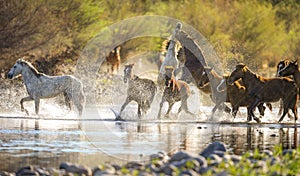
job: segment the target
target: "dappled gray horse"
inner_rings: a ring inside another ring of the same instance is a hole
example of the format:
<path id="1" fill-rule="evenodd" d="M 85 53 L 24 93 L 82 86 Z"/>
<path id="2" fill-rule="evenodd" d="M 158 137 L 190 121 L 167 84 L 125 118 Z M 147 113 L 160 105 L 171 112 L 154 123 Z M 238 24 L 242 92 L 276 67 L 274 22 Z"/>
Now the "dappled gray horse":
<path id="1" fill-rule="evenodd" d="M 82 113 L 85 101 L 85 96 L 83 90 L 83 86 L 80 80 L 71 75 L 57 76 L 49 76 L 39 72 L 32 66 L 32 64 L 22 59 L 18 59 L 14 65 L 10 70 L 8 74 L 8 78 L 11 79 L 19 75 L 22 75 L 23 83 L 24 81 L 29 96 L 22 98 L 20 102 L 21 106 L 21 110 L 26 112 L 28 115 L 28 111 L 23 107 L 23 102 L 28 101 L 33 101 L 34 99 L 35 105 L 35 111 L 37 115 L 39 112 L 39 107 L 40 99 L 51 98 L 63 93 L 65 100 L 66 105 L 71 109 L 71 105 L 70 102 L 73 102 L 77 109 L 80 117 Z"/>
<path id="2" fill-rule="evenodd" d="M 124 83 L 128 82 L 127 97 L 124 103 L 121 108 L 119 117 L 118 115 L 116 119 L 117 120 L 122 120 L 121 118 L 121 114 L 122 112 L 128 104 L 132 101 L 134 101 L 138 103 L 138 117 L 141 118 L 142 114 L 142 110 L 144 114 L 149 109 L 151 104 L 153 100 L 157 89 L 155 84 L 152 80 L 140 78 L 134 74 L 133 69 L 134 64 L 127 64 L 129 65 L 125 65 L 124 72 Z"/>

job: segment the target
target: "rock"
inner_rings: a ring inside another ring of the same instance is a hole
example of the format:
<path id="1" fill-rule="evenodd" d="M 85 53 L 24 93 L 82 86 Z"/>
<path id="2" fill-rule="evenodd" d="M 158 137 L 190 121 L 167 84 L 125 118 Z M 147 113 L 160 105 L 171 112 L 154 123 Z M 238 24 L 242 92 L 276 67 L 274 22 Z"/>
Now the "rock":
<path id="1" fill-rule="evenodd" d="M 207 162 L 205 158 L 203 156 L 199 155 L 196 157 L 192 159 L 194 159 L 198 161 L 199 165 L 199 166 L 203 167 L 207 167 Z"/>
<path id="2" fill-rule="evenodd" d="M 68 173 L 68 172 L 73 173 L 80 175 L 84 175 L 88 176 L 92 174 L 90 173 L 92 173 L 90 169 L 84 166 L 80 165 L 74 165 L 66 162 L 62 162 L 64 163 L 61 163 L 59 169 L 63 169 L 64 170 Z"/>
<path id="3" fill-rule="evenodd" d="M 98 166 L 93 169 L 92 174 L 94 176 L 98 176 L 102 175 L 100 176 L 107 175 L 112 175 L 116 174 L 116 171 L 114 167 L 109 165 L 104 166 L 100 165 L 102 166 Z"/>
<path id="4" fill-rule="evenodd" d="M 273 152 L 269 150 L 264 150 L 263 153 L 269 157 L 272 157 L 273 156 Z"/>
<path id="5" fill-rule="evenodd" d="M 128 169 L 140 169 L 143 165 L 140 163 L 136 162 L 132 161 L 134 162 L 129 162 L 124 166 Z"/>
<path id="6" fill-rule="evenodd" d="M 43 168 L 37 167 L 39 166 L 35 166 L 29 165 L 31 166 L 27 166 L 22 168 L 17 171 L 16 175 L 19 176 L 41 176 L 39 175 L 44 176 L 50 176 L 50 175 L 49 171 L 48 171 Z"/>
<path id="7" fill-rule="evenodd" d="M 222 158 L 215 154 L 211 154 L 208 158 L 214 161 L 213 162 L 211 165 L 213 166 L 218 165 L 222 162 Z"/>
<path id="8" fill-rule="evenodd" d="M 3 176 L 14 176 L 15 174 L 4 171 L 0 171 L 0 175 Z"/>
<path id="9" fill-rule="evenodd" d="M 212 154 L 216 154 L 216 151 L 226 152 L 226 149 L 224 144 L 220 142 L 214 142 L 211 144 L 200 153 L 200 155 L 206 158 L 210 156 Z"/>
<path id="10" fill-rule="evenodd" d="M 16 176 L 39 176 L 39 173 L 34 170 L 34 166 L 27 166 L 25 167 L 24 167 L 20 169 L 16 172 Z"/>
<path id="11" fill-rule="evenodd" d="M 169 162 L 179 161 L 185 159 L 194 158 L 198 157 L 198 155 L 191 153 L 190 153 L 186 151 L 180 151 L 176 153 L 170 158 Z"/>
<path id="12" fill-rule="evenodd" d="M 174 175 L 174 173 L 177 169 L 174 165 L 170 164 L 165 165 L 163 168 L 162 168 L 160 172 L 166 175 Z"/>
<path id="13" fill-rule="evenodd" d="M 228 175 L 227 171 L 223 171 L 217 174 L 215 175 L 218 176 L 228 176 Z"/>
<path id="14" fill-rule="evenodd" d="M 289 149 L 284 149 L 282 152 L 282 154 L 283 156 L 288 155 L 292 156 L 292 155 L 294 151 L 295 150 Z"/>
<path id="15" fill-rule="evenodd" d="M 187 171 L 183 171 L 178 175 L 183 176 L 196 176 L 200 175 L 193 170 L 185 170 Z"/>

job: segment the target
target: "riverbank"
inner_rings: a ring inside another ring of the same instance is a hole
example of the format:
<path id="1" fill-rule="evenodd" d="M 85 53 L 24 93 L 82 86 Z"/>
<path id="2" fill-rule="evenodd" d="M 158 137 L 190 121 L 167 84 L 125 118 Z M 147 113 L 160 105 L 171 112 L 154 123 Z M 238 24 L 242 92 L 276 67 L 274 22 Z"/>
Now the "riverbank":
<path id="1" fill-rule="evenodd" d="M 130 162 L 130 161 L 123 165 L 112 164 L 100 165 L 93 167 L 89 167 L 65 162 L 60 164 L 57 168 L 43 168 L 39 166 L 26 166 L 21 168 L 13 173 L 9 173 L 4 171 L 0 172 L 0 175 L 71 175 L 91 175 L 95 176 L 106 175 L 200 175 L 242 175 L 296 175 L 300 173 L 300 168 L 298 167 L 300 163 L 300 154 L 299 149 L 287 149 L 283 150 L 279 147 L 275 147 L 273 151 L 266 150 L 262 152 L 255 151 L 246 153 L 242 156 L 231 154 L 223 143 L 219 142 L 214 142 L 209 145 L 200 153 L 192 153 L 184 151 L 179 151 L 170 156 L 164 152 L 160 152 L 150 155 L 149 160 L 144 162 Z"/>

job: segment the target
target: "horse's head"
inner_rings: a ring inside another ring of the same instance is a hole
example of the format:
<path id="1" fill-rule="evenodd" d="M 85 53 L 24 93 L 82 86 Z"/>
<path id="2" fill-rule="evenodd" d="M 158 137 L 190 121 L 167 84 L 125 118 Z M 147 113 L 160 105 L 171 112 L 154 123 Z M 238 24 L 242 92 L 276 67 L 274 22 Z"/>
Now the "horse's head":
<path id="1" fill-rule="evenodd" d="M 209 77 L 208 75 L 212 73 L 210 72 L 214 69 L 210 67 L 205 67 L 202 74 L 201 78 L 198 83 L 198 86 L 201 88 L 205 87 L 209 82 Z"/>
<path id="2" fill-rule="evenodd" d="M 277 66 L 276 77 L 279 77 L 281 75 L 279 74 L 281 71 L 282 70 L 291 63 L 289 62 L 291 61 L 284 59 L 286 60 L 281 60 L 278 64 Z"/>
<path id="3" fill-rule="evenodd" d="M 21 74 L 22 72 L 23 67 L 25 62 L 23 59 L 18 59 L 14 65 L 10 70 L 8 73 L 7 77 L 10 79 L 12 79 L 17 76 Z"/>
<path id="4" fill-rule="evenodd" d="M 278 75 L 281 76 L 286 76 L 293 75 L 297 70 L 298 72 L 298 66 L 297 61 L 292 61 L 294 62 L 291 62 L 283 68 L 280 70 L 279 69 Z"/>
<path id="5" fill-rule="evenodd" d="M 170 86 L 172 78 L 173 80 L 174 78 L 174 67 L 170 66 L 166 66 L 165 69 L 164 77 L 165 81 L 165 85 L 168 87 Z"/>
<path id="6" fill-rule="evenodd" d="M 127 64 L 126 66 L 125 64 L 124 73 L 124 79 L 123 79 L 125 84 L 126 83 L 127 83 L 128 78 L 129 80 L 133 78 L 134 74 L 133 73 L 133 68 L 134 64 Z"/>
<path id="7" fill-rule="evenodd" d="M 245 73 L 247 70 L 247 66 L 245 64 L 241 63 L 239 64 L 238 64 L 233 72 L 232 72 L 227 81 L 228 84 L 232 84 L 239 79 L 244 77 Z"/>

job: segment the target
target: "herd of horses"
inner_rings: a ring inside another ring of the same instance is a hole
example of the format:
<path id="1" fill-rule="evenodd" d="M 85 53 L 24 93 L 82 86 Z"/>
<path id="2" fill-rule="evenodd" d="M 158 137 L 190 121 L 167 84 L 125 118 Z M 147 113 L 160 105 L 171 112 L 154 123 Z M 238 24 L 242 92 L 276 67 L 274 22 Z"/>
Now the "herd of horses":
<path id="1" fill-rule="evenodd" d="M 122 120 L 121 115 L 123 111 L 131 101 L 135 101 L 138 105 L 138 110 L 137 112 L 139 119 L 150 109 L 158 88 L 161 89 L 162 96 L 157 117 L 159 120 L 162 115 L 162 108 L 165 102 L 168 102 L 168 110 L 164 116 L 168 117 L 173 105 L 177 102 L 181 102 L 178 113 L 184 110 L 186 113 L 194 115 L 188 108 L 188 98 L 191 96 L 189 83 L 193 82 L 199 90 L 206 94 L 210 95 L 212 101 L 215 105 L 212 110 L 212 118 L 217 110 L 221 110 L 230 113 L 235 117 L 238 111 L 239 107 L 247 107 L 247 122 L 253 119 L 259 123 L 261 118 L 255 116 L 254 112 L 257 107 L 261 117 L 264 116 L 265 105 L 272 111 L 272 102 L 281 101 L 283 111 L 278 122 L 281 122 L 290 109 L 294 116 L 294 121 L 298 120 L 297 109 L 297 102 L 299 97 L 300 73 L 297 62 L 285 60 L 278 63 L 276 77 L 272 78 L 265 78 L 255 73 L 246 65 L 242 63 L 237 64 L 235 68 L 230 75 L 220 75 L 212 68 L 207 65 L 201 50 L 199 46 L 181 29 L 181 25 L 177 25 L 175 30 L 170 40 L 168 40 L 164 46 L 167 51 L 166 58 L 160 69 L 161 80 L 156 83 L 151 79 L 141 78 L 134 74 L 134 64 L 126 64 L 124 70 L 124 83 L 128 83 L 127 96 L 125 101 L 121 107 L 120 113 L 116 116 L 116 120 Z M 11 79 L 21 74 L 28 94 L 29 95 L 20 101 L 22 111 L 28 112 L 22 104 L 26 101 L 35 101 L 35 113 L 39 114 L 39 107 L 40 99 L 54 97 L 60 94 L 64 95 L 67 108 L 71 108 L 71 101 L 74 105 L 81 117 L 85 103 L 85 98 L 83 85 L 80 80 L 73 76 L 68 75 L 62 76 L 49 76 L 39 72 L 28 62 L 22 59 L 18 59 L 7 75 Z M 111 60 L 115 59 L 120 61 L 120 47 L 116 47 L 108 56 Z M 171 59 L 175 65 L 165 64 Z M 180 70 L 182 76 L 177 79 L 177 75 Z M 226 102 L 230 104 L 231 108 L 226 105 Z"/>

